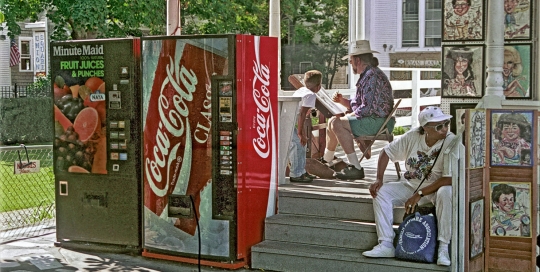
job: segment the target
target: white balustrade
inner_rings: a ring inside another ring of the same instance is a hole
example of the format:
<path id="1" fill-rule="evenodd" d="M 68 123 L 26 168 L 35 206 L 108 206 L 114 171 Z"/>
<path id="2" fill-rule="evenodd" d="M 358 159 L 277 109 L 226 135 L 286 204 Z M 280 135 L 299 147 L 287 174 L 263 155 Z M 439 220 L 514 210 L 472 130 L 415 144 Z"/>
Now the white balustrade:
<path id="1" fill-rule="evenodd" d="M 391 80 L 390 82 L 394 91 L 399 90 L 412 90 L 412 98 L 403 98 L 399 108 L 405 110 L 410 110 L 410 114 L 406 116 L 400 116 L 396 118 L 396 126 L 403 126 L 414 127 L 418 125 L 417 117 L 421 107 L 431 105 L 441 105 L 441 95 L 424 95 L 421 91 L 421 89 L 441 89 L 441 80 L 425 80 L 421 79 L 421 72 L 441 72 L 441 68 L 405 68 L 383 67 L 378 67 L 389 75 L 391 71 L 397 71 L 412 72 L 411 80 Z M 338 91 L 346 97 L 349 97 L 355 93 L 357 89 L 331 89 L 326 91 L 331 95 Z M 293 94 L 295 91 L 282 91 L 282 95 L 288 96 Z"/>

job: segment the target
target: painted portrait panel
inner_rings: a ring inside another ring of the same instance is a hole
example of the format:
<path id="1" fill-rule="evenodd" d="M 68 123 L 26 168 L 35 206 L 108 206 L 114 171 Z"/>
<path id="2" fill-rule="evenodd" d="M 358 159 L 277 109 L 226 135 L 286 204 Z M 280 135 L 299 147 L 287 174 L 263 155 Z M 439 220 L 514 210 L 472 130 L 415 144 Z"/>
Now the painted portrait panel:
<path id="1" fill-rule="evenodd" d="M 469 168 L 471 169 L 480 168 L 484 167 L 485 163 L 486 129 L 486 119 L 485 110 L 480 109 L 470 110 L 469 119 L 470 124 L 469 131 L 470 129 L 469 138 Z"/>
<path id="2" fill-rule="evenodd" d="M 482 97 L 483 93 L 483 75 L 484 49 L 482 45 L 456 46 L 443 45 L 443 73 L 441 85 L 442 89 L 442 97 L 456 97 L 469 98 Z"/>
<path id="3" fill-rule="evenodd" d="M 530 183 L 524 182 L 491 182 L 489 186 L 490 188 L 491 205 L 490 214 L 490 236 L 525 237 L 531 237 L 531 190 Z"/>
<path id="4" fill-rule="evenodd" d="M 447 42 L 450 41 L 478 41 L 484 39 L 484 9 L 485 5 L 483 0 L 444 0 L 443 11 L 443 41 Z"/>
<path id="5" fill-rule="evenodd" d="M 490 146 L 491 152 L 491 166 L 518 166 L 531 167 L 533 163 L 532 158 L 533 154 L 532 149 L 534 143 L 533 132 L 534 123 L 532 121 L 533 115 L 533 111 L 501 110 L 493 110 L 491 113 L 491 142 Z"/>
<path id="6" fill-rule="evenodd" d="M 483 252 L 484 230 L 484 199 L 483 197 L 470 203 L 470 229 L 469 242 L 470 256 L 471 259 L 477 256 Z"/>
<path id="7" fill-rule="evenodd" d="M 530 88 L 531 76 L 531 67 L 530 63 L 531 55 L 531 44 L 506 44 L 504 48 L 503 77 L 503 85 L 504 95 L 508 98 L 530 98 L 531 96 Z"/>
<path id="8" fill-rule="evenodd" d="M 504 0 L 504 10 L 505 40 L 531 40 L 531 17 L 532 5 L 534 1 L 528 0 Z"/>
<path id="9" fill-rule="evenodd" d="M 451 120 L 450 127 L 450 131 L 457 135 L 460 130 L 465 128 L 465 110 L 468 109 L 473 109 L 476 107 L 477 103 L 451 103 L 450 106 L 450 113 L 453 117 Z"/>

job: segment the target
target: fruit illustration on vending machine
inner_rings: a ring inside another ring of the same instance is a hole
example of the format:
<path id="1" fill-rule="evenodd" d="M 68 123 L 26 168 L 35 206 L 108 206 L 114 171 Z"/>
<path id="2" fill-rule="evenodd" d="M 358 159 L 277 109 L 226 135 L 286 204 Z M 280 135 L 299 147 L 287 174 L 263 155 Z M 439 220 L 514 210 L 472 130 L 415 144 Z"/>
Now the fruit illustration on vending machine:
<path id="1" fill-rule="evenodd" d="M 97 173 L 106 174 L 107 147 L 106 134 L 105 82 L 99 77 L 91 77 L 85 80 L 72 78 L 69 74 L 60 72 L 56 77 L 54 83 L 54 92 L 55 140 L 54 144 L 57 167 L 60 170 L 76 173 Z"/>

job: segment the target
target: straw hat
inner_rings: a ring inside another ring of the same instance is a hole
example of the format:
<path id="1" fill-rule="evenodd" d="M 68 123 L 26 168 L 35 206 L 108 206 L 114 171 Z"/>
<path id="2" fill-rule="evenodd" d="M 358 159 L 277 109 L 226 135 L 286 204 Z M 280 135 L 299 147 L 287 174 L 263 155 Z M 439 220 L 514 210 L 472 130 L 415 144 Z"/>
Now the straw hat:
<path id="1" fill-rule="evenodd" d="M 377 51 L 371 50 L 369 41 L 367 40 L 357 40 L 354 45 L 350 48 L 350 53 L 346 56 L 342 57 L 342 60 L 344 60 L 351 57 L 351 56 L 364 54 L 371 53 L 380 53 Z"/>

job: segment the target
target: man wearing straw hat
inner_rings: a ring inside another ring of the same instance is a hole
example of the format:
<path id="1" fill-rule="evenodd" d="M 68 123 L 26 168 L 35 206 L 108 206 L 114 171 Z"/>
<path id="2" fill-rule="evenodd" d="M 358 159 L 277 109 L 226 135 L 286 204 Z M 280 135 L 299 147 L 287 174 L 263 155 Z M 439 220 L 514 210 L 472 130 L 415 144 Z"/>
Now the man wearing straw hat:
<path id="1" fill-rule="evenodd" d="M 356 84 L 357 89 L 355 95 L 349 99 L 344 98 L 341 94 L 335 93 L 333 97 L 334 102 L 340 103 L 348 109 L 350 113 L 343 117 L 334 116 L 327 123 L 327 132 L 326 147 L 323 159 L 323 163 L 333 160 L 338 141 L 341 145 L 347 156 L 349 162 L 348 166 L 335 174 L 337 178 L 350 180 L 353 179 L 362 179 L 364 175 L 354 148 L 354 138 L 365 135 L 375 135 L 393 109 L 394 103 L 392 88 L 387 77 L 378 67 L 378 60 L 373 57 L 373 53 L 380 53 L 370 49 L 369 41 L 365 40 L 358 40 L 350 50 L 350 54 L 341 59 L 348 59 L 353 69 L 354 74 L 359 74 L 360 76 Z M 371 150 L 366 148 L 361 148 L 367 160 L 371 157 Z M 396 120 L 391 119 L 387 125 L 389 131 L 392 131 Z M 361 146 L 366 146 L 367 143 L 361 143 Z"/>

